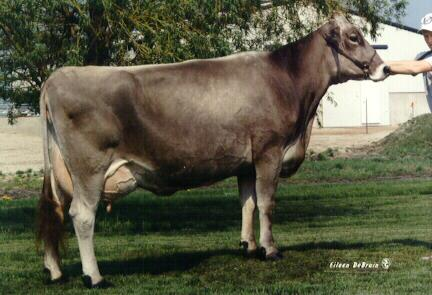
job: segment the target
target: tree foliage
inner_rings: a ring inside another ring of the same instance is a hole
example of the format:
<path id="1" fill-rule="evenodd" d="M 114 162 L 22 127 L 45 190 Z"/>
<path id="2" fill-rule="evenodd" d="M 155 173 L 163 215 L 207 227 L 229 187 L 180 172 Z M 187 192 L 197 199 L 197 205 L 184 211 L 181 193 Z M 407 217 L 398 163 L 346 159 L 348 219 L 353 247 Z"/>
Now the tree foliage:
<path id="1" fill-rule="evenodd" d="M 345 13 L 354 12 L 366 20 L 364 29 L 375 36 L 380 22 L 400 17 L 404 11 L 407 0 L 275 0 L 271 1 L 251 0 L 107 0 L 8 0 L 0 2 L 0 97 L 17 105 L 28 103 L 37 111 L 39 91 L 42 85 L 52 71 L 62 66 L 71 65 L 127 65 L 176 62 L 193 58 L 206 58 L 226 55 L 233 52 L 254 49 L 269 49 L 307 34 L 335 12 Z"/>

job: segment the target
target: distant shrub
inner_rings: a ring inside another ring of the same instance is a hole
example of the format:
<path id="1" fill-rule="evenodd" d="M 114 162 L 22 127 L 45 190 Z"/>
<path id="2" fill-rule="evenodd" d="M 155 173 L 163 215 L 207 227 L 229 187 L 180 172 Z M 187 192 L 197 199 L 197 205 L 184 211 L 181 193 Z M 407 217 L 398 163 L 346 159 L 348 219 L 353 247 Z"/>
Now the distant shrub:
<path id="1" fill-rule="evenodd" d="M 416 167 L 416 172 L 420 172 L 424 170 L 424 167 L 420 165 Z"/>
<path id="2" fill-rule="evenodd" d="M 324 152 L 330 157 L 334 157 L 335 155 L 335 150 L 331 149 L 333 148 L 329 148 Z"/>
<path id="3" fill-rule="evenodd" d="M 336 163 L 335 168 L 338 169 L 343 169 L 343 164 L 341 163 Z"/>
<path id="4" fill-rule="evenodd" d="M 318 161 L 324 161 L 328 159 L 328 157 L 324 154 L 326 153 L 319 153 L 316 158 Z"/>

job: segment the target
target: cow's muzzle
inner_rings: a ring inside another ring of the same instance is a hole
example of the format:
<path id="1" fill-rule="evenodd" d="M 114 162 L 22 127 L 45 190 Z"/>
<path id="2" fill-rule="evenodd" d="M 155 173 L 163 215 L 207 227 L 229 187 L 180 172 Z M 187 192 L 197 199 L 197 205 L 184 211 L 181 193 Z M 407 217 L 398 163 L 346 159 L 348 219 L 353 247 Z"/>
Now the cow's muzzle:
<path id="1" fill-rule="evenodd" d="M 376 82 L 381 81 L 385 79 L 389 76 L 390 72 L 390 70 L 388 66 L 384 63 L 383 63 L 377 67 L 373 73 L 370 73 L 368 78 L 371 80 Z"/>

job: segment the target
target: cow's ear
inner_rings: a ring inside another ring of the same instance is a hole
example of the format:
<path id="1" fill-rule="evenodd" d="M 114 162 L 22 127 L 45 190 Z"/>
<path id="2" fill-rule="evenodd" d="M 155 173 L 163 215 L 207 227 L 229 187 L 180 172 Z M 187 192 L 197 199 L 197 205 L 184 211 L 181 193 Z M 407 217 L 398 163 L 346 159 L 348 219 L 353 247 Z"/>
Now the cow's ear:
<path id="1" fill-rule="evenodd" d="M 324 29 L 323 33 L 325 40 L 329 43 L 335 45 L 339 45 L 341 41 L 341 30 L 339 26 L 335 21 L 332 20 L 324 26 L 323 31 Z"/>

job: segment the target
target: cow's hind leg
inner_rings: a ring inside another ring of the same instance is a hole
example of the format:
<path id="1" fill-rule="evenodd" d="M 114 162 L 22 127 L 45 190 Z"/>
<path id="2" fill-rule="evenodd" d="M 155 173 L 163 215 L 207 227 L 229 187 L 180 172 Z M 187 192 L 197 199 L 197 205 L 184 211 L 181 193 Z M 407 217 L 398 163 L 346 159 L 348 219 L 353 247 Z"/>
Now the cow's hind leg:
<path id="1" fill-rule="evenodd" d="M 255 180 L 255 176 L 238 176 L 238 185 L 242 210 L 242 220 L 241 237 L 240 246 L 243 247 L 244 252 L 245 256 L 249 256 L 256 251 L 257 247 L 254 231 L 254 214 L 256 210 L 256 201 Z"/>
<path id="2" fill-rule="evenodd" d="M 99 271 L 95 255 L 93 238 L 94 234 L 95 219 L 98 203 L 100 199 L 103 186 L 103 174 L 102 177 L 95 177 L 91 179 L 94 181 L 79 182 L 74 180 L 74 191 L 73 198 L 69 212 L 72 219 L 75 231 L 77 237 L 82 265 L 83 275 L 83 280 L 86 287 L 91 288 L 105 288 L 111 286 L 111 285 L 103 279 Z"/>

